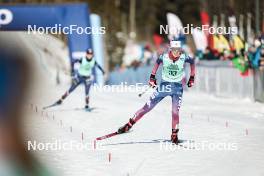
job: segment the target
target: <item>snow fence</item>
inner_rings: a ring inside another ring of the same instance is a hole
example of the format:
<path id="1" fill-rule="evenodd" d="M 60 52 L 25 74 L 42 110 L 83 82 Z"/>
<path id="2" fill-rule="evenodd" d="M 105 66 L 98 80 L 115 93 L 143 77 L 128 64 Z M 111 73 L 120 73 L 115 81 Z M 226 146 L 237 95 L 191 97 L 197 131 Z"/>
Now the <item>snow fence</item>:
<path id="1" fill-rule="evenodd" d="M 264 78 L 263 73 L 256 71 L 253 77 L 252 73 L 250 76 L 244 77 L 241 76 L 238 70 L 232 67 L 230 62 L 218 61 L 204 61 L 197 64 L 196 69 L 196 75 L 195 86 L 189 90 L 203 92 L 223 97 L 244 98 L 248 98 L 252 100 L 256 100 L 264 102 Z M 146 66 L 135 69 L 129 68 L 124 71 L 115 71 L 111 72 L 109 77 L 108 84 L 113 85 L 121 84 L 126 82 L 129 85 L 134 85 L 137 83 L 147 84 L 152 67 L 150 66 Z M 189 77 L 187 68 L 186 73 L 186 77 Z M 160 80 L 160 75 L 157 79 Z"/>

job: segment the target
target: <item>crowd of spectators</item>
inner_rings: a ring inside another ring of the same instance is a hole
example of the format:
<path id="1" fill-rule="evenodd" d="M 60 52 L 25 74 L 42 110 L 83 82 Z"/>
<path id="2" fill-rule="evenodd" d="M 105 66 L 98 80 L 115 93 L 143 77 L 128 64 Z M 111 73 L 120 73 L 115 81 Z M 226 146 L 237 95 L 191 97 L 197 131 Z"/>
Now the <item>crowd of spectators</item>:
<path id="1" fill-rule="evenodd" d="M 242 76 L 248 76 L 251 70 L 255 69 L 264 70 L 264 34 L 260 37 L 255 39 L 254 44 L 249 44 L 243 41 L 243 46 L 238 49 L 232 46 L 232 41 L 227 49 L 223 49 L 220 51 L 216 49 L 208 47 L 203 51 L 195 51 L 195 58 L 199 60 L 214 61 L 214 60 L 231 61 L 231 65 L 239 70 Z M 130 41 L 124 50 L 123 62 L 122 69 L 129 68 L 137 69 L 139 67 L 144 66 L 148 66 L 153 64 L 160 54 L 168 49 L 168 47 L 166 43 L 161 44 L 158 49 L 151 47 L 150 43 L 138 44 Z M 187 45 L 183 45 L 185 46 L 184 50 L 189 54 L 188 47 Z"/>
<path id="2" fill-rule="evenodd" d="M 249 71 L 254 69 L 258 69 L 264 71 L 264 34 L 263 36 L 255 39 L 254 44 L 252 44 L 244 43 L 244 47 L 242 48 L 238 51 L 234 48 L 230 47 L 230 50 L 224 49 L 221 53 L 216 50 L 209 47 L 206 48 L 204 52 L 198 51 L 196 53 L 196 57 L 200 60 L 209 60 L 207 61 L 216 60 L 221 60 L 225 61 L 228 60 L 232 62 L 233 67 L 237 68 L 240 71 L 241 75 L 245 76 L 249 75 Z"/>

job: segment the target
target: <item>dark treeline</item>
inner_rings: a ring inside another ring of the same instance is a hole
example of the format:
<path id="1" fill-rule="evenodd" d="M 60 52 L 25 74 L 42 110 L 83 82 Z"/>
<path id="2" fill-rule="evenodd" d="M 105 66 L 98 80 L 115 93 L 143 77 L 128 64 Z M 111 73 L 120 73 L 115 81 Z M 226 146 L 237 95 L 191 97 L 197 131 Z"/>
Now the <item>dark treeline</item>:
<path id="1" fill-rule="evenodd" d="M 102 19 L 102 25 L 106 27 L 106 34 L 104 39 L 106 43 L 106 48 L 113 64 L 120 62 L 121 50 L 124 46 L 127 39 L 131 37 L 130 32 L 136 32 L 136 36 L 132 39 L 139 41 L 151 41 L 153 33 L 159 33 L 159 25 L 164 25 L 167 23 L 166 18 L 166 12 L 172 12 L 178 15 L 182 21 L 184 25 L 188 24 L 201 25 L 199 11 L 206 10 L 212 18 L 214 14 L 218 16 L 218 22 L 220 22 L 220 14 L 226 15 L 225 22 L 228 25 L 227 16 L 233 14 L 238 18 L 242 13 L 245 17 L 244 24 L 245 24 L 247 12 L 252 14 L 252 29 L 256 29 L 256 2 L 258 1 L 259 15 L 259 29 L 261 29 L 262 20 L 264 20 L 264 0 L 226 0 L 227 1 L 219 0 L 84 0 L 80 1 L 76 0 L 0 0 L 1 3 L 59 3 L 88 2 L 91 12 L 100 15 Z"/>

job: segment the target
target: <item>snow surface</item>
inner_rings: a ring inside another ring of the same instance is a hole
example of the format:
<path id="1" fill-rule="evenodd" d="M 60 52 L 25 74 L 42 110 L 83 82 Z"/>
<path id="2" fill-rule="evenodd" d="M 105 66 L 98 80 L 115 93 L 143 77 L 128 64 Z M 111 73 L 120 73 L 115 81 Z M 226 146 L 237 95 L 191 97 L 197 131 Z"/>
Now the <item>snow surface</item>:
<path id="1" fill-rule="evenodd" d="M 99 149 L 67 151 L 63 150 L 55 151 L 37 151 L 37 156 L 60 175 L 114 175 L 130 175 L 199 175 L 264 175 L 264 151 L 263 146 L 264 132 L 264 105 L 246 100 L 217 98 L 204 94 L 185 91 L 180 116 L 180 128 L 179 139 L 186 141 L 180 147 L 172 150 L 165 150 L 160 147 L 160 142 L 170 139 L 171 125 L 171 100 L 169 96 L 162 101 L 140 121 L 134 126 L 132 132 L 107 139 L 97 143 Z M 95 108 L 91 113 L 75 109 L 84 107 L 84 91 L 82 86 L 76 90 L 61 106 L 46 110 L 43 117 L 40 112 L 32 114 L 28 127 L 31 140 L 35 139 L 41 142 L 49 142 L 60 139 L 64 142 L 77 141 L 81 142 L 81 134 L 84 134 L 84 142 L 89 144 L 93 149 L 93 140 L 97 137 L 112 132 L 129 120 L 137 109 L 141 108 L 150 95 L 146 94 L 141 98 L 137 97 L 137 93 L 115 93 L 91 91 L 91 106 Z M 67 89 L 66 85 L 53 87 L 49 87 L 48 91 L 38 96 L 42 97 L 33 103 L 39 107 L 50 104 Z M 196 144 L 206 141 L 214 144 L 221 143 L 234 143 L 238 150 L 199 150 L 187 144 L 189 140 Z M 107 158 L 111 152 L 111 163 Z M 55 120 L 51 119 L 54 114 Z M 45 117 L 47 112 L 49 117 Z"/>

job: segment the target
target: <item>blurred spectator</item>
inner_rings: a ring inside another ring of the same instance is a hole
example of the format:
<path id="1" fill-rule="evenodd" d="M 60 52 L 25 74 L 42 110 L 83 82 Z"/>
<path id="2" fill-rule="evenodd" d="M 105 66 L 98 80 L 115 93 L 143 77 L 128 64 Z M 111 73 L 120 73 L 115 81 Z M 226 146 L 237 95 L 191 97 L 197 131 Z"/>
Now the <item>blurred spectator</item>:
<path id="1" fill-rule="evenodd" d="M 217 59 L 214 54 L 212 50 L 212 49 L 209 48 L 211 47 L 207 47 L 205 50 L 204 54 L 203 55 L 203 59 L 208 60 L 216 60 Z"/>
<path id="2" fill-rule="evenodd" d="M 232 53 L 232 57 L 231 59 L 235 68 L 236 68 L 240 71 L 241 75 L 245 76 L 249 75 L 247 74 L 248 72 L 248 62 L 244 54 L 244 50 L 242 50 L 241 53 L 241 55 L 239 55 L 235 52 L 237 51 L 233 51 Z"/>
<path id="3" fill-rule="evenodd" d="M 30 77 L 30 67 L 29 60 L 27 54 L 23 51 L 17 46 L 17 42 L 10 42 L 9 40 L 3 39 L 4 34 L 0 36 L 0 105 L 0 176 L 37 176 L 41 175 L 45 176 L 50 174 L 42 167 L 34 157 L 27 149 L 23 131 L 22 127 L 23 115 L 23 108 L 27 95 L 27 91 L 29 87 Z"/>
<path id="4" fill-rule="evenodd" d="M 125 47 L 124 51 L 124 55 L 122 59 L 123 63 L 124 66 L 127 67 L 132 67 L 136 68 L 140 66 L 141 62 L 140 60 L 142 53 L 141 46 L 138 44 L 137 44 L 131 40 L 128 40 Z"/>
<path id="5" fill-rule="evenodd" d="M 146 44 L 144 48 L 143 55 L 143 64 L 150 65 L 151 62 L 153 58 L 153 53 L 152 52 L 149 44 Z"/>

